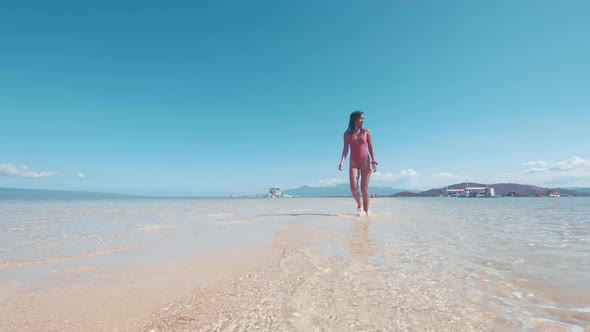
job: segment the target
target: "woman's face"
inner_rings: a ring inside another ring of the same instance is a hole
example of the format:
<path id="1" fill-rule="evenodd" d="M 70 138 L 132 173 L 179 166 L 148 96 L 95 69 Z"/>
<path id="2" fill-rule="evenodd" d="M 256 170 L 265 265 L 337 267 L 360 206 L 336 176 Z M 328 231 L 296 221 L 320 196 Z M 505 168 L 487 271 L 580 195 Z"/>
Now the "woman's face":
<path id="1" fill-rule="evenodd" d="M 362 127 L 362 126 L 364 122 L 364 114 L 360 114 L 362 115 L 356 120 L 355 124 L 356 128 L 358 128 Z"/>

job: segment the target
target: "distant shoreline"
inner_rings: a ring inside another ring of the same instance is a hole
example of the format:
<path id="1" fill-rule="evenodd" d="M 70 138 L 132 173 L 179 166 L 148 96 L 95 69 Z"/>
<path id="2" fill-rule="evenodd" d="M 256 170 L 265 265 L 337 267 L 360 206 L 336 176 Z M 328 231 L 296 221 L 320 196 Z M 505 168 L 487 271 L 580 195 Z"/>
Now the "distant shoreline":
<path id="1" fill-rule="evenodd" d="M 513 183 L 483 184 L 470 182 L 455 184 L 439 188 L 435 188 L 423 191 L 398 189 L 389 187 L 374 187 L 370 188 L 371 195 L 378 197 L 433 197 L 444 196 L 446 190 L 464 188 L 468 186 L 488 186 L 495 189 L 496 195 L 506 197 L 534 197 L 545 194 L 548 190 L 557 190 L 561 192 L 562 197 L 590 197 L 590 188 L 582 187 L 554 188 L 547 188 L 530 185 L 517 184 Z M 9 188 L 0 187 L 0 199 L 128 199 L 208 199 L 231 198 L 267 198 L 266 194 L 234 195 L 198 196 L 175 196 L 143 195 L 125 194 L 85 191 L 78 191 L 43 189 Z M 297 188 L 283 190 L 283 196 L 290 198 L 334 198 L 351 197 L 348 184 L 326 187 L 313 187 L 305 186 Z"/>

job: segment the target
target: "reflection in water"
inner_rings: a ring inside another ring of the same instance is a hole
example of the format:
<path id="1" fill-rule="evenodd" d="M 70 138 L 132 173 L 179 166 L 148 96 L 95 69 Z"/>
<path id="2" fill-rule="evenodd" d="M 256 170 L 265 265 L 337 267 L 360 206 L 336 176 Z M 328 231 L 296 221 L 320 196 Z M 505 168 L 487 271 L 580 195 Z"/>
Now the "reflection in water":
<path id="1" fill-rule="evenodd" d="M 375 241 L 371 237 L 369 232 L 371 224 L 371 220 L 367 218 L 363 218 L 355 223 L 352 230 L 350 241 L 350 249 L 353 260 L 358 261 L 365 264 L 368 264 L 368 259 L 372 256 L 376 254 Z"/>

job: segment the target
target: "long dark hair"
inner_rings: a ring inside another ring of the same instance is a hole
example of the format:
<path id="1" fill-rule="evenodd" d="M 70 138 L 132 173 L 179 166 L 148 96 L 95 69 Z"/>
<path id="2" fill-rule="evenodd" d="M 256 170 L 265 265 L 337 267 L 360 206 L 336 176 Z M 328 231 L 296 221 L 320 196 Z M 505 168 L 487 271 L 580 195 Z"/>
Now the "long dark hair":
<path id="1" fill-rule="evenodd" d="M 362 111 L 357 111 L 359 110 L 355 111 L 350 114 L 350 118 L 348 128 L 346 131 L 348 133 L 352 134 L 355 130 L 355 124 L 358 119 L 364 114 Z M 360 131 L 361 129 L 361 133 L 364 133 L 364 130 L 361 126 Z"/>

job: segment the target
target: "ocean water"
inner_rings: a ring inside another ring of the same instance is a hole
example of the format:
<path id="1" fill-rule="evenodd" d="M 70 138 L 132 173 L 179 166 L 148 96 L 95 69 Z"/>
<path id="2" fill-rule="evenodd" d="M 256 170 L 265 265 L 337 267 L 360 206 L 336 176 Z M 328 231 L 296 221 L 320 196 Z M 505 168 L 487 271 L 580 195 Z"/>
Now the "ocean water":
<path id="1" fill-rule="evenodd" d="M 372 199 L 371 217 L 352 215 L 356 208 L 352 198 L 216 199 L 0 200 L 0 281 L 13 280 L 32 285 L 52 276 L 55 272 L 83 265 L 108 268 L 123 268 L 182 259 L 210 251 L 226 250 L 263 242 L 290 243 L 286 248 L 294 248 L 294 234 L 298 234 L 299 251 L 294 250 L 280 263 L 283 273 L 311 278 L 307 293 L 322 294 L 326 306 L 338 308 L 339 299 L 346 298 L 350 305 L 342 306 L 341 321 L 362 321 L 357 311 L 347 311 L 361 299 L 374 309 L 365 321 L 367 330 L 409 329 L 437 325 L 436 320 L 463 321 L 467 329 L 484 330 L 497 326 L 518 330 L 549 330 L 582 331 L 590 328 L 590 198 L 504 198 L 490 199 L 430 198 L 383 198 Z M 336 314 L 326 314 L 299 329 L 323 327 L 329 329 L 338 328 Z M 410 311 L 421 319 L 391 322 L 392 312 Z M 294 264 L 299 256 L 309 263 L 306 271 L 301 263 Z M 340 294 L 331 288 L 349 288 L 355 291 Z M 306 303 L 307 307 L 320 306 L 321 300 Z M 363 324 L 353 328 L 348 325 L 344 329 L 363 329 Z"/>
<path id="2" fill-rule="evenodd" d="M 25 283 L 39 281 L 53 271 L 66 269 L 85 264 L 101 267 L 124 267 L 158 263 L 181 259 L 209 251 L 221 250 L 251 244 L 271 241 L 280 224 L 267 224 L 262 227 L 250 227 L 247 222 L 251 220 L 263 221 L 269 202 L 260 200 L 226 199 L 115 199 L 101 200 L 76 199 L 6 200 L 0 202 L 0 280 L 15 279 Z"/>

